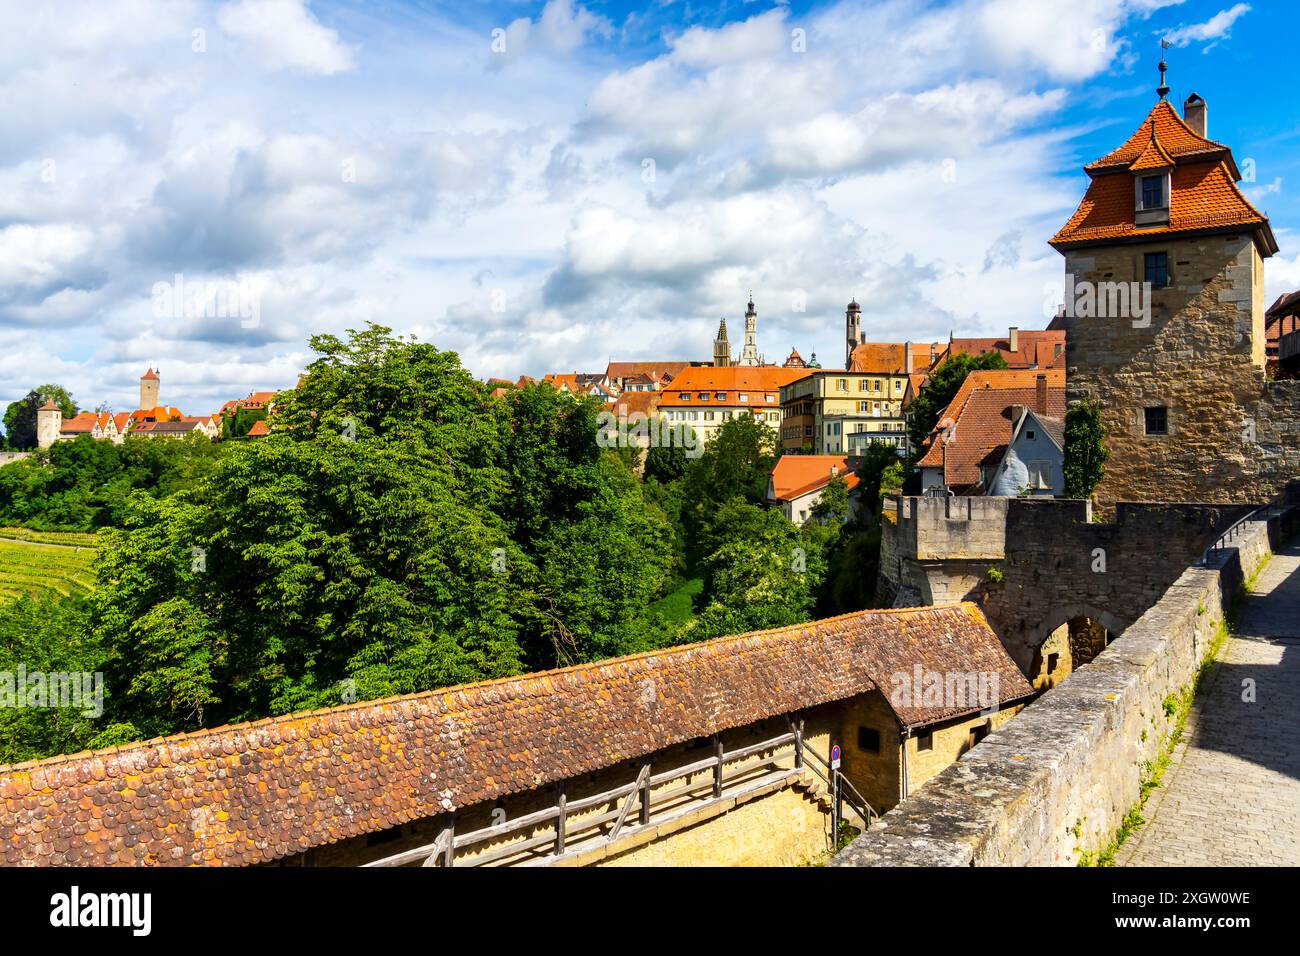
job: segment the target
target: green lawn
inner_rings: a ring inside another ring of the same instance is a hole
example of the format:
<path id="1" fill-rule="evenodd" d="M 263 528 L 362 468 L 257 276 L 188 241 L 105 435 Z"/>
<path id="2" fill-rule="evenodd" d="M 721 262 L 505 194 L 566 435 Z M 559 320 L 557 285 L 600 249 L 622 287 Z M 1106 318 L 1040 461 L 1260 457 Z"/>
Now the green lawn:
<path id="1" fill-rule="evenodd" d="M 35 596 L 52 591 L 64 596 L 84 593 L 92 588 L 95 580 L 91 566 L 97 552 L 90 547 L 70 548 L 50 547 L 35 543 L 20 543 L 0 540 L 0 602 L 28 594 Z M 53 533 L 41 533 L 47 537 Z"/>
<path id="2" fill-rule="evenodd" d="M 686 580 L 680 587 L 649 605 L 650 612 L 658 611 L 670 623 L 678 624 L 686 622 L 694 618 L 693 599 L 702 592 L 704 581 L 699 577 Z"/>

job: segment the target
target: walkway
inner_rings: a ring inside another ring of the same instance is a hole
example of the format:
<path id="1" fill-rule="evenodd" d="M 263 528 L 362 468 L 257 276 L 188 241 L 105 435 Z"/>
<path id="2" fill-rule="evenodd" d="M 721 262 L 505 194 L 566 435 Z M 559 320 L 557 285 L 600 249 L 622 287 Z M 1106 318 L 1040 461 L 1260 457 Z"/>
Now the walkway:
<path id="1" fill-rule="evenodd" d="M 1240 623 L 1226 643 L 1217 665 L 1195 702 L 1182 740 L 1159 788 L 1154 791 L 1143 812 L 1148 822 L 1121 847 L 1117 863 L 1128 866 L 1239 866 L 1300 864 L 1300 695 L 1300 539 L 1295 539 L 1268 562 L 1243 604 Z M 1254 701 L 1243 701 L 1253 680 Z"/>

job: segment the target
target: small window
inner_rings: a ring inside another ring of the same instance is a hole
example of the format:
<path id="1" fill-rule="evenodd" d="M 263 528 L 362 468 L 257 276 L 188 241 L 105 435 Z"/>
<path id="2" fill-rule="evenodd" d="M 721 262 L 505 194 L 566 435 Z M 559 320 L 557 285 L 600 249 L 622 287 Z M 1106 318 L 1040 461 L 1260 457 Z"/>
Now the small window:
<path id="1" fill-rule="evenodd" d="M 859 726 L 858 731 L 858 749 L 865 753 L 869 753 L 880 754 L 880 731 L 863 726 Z"/>
<path id="2" fill-rule="evenodd" d="M 1168 259 L 1166 252 L 1156 252 L 1154 253 L 1146 253 L 1144 257 L 1144 263 L 1145 281 L 1149 282 L 1155 289 L 1169 286 Z"/>
<path id="3" fill-rule="evenodd" d="M 1055 673 L 1059 664 L 1059 653 L 1051 653 L 1048 655 L 1047 666 L 1047 673 L 1050 674 Z"/>
<path id="4" fill-rule="evenodd" d="M 1141 184 L 1143 209 L 1159 208 L 1164 206 L 1163 187 L 1164 176 L 1155 175 L 1142 177 Z"/>
<path id="5" fill-rule="evenodd" d="M 705 392 L 700 392 L 700 400 L 705 402 L 709 401 L 709 393 Z"/>
<path id="6" fill-rule="evenodd" d="M 726 397 L 726 392 L 716 392 L 714 397 L 718 401 L 725 401 Z"/>
<path id="7" fill-rule="evenodd" d="M 1146 435 L 1168 435 L 1168 409 L 1163 406 L 1157 406 L 1144 409 L 1145 431 Z"/>
<path id="8" fill-rule="evenodd" d="M 742 404 L 747 404 L 749 400 L 748 394 L 742 392 L 739 396 L 739 402 Z"/>
<path id="9" fill-rule="evenodd" d="M 683 392 L 681 396 L 683 401 L 691 401 L 691 393 L 685 393 Z"/>
<path id="10" fill-rule="evenodd" d="M 933 732 L 925 732 L 917 735 L 917 751 L 931 751 L 933 748 Z"/>
<path id="11" fill-rule="evenodd" d="M 1026 433 L 1026 439 L 1029 441 L 1035 441 L 1035 432 L 1032 430 L 1028 430 Z"/>

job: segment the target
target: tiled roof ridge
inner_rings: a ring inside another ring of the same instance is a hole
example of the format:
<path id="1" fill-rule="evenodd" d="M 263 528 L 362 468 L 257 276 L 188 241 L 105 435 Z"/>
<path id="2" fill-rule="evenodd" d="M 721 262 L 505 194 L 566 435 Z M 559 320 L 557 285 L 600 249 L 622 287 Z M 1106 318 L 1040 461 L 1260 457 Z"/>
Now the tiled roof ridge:
<path id="1" fill-rule="evenodd" d="M 1143 148 L 1134 146 L 1138 137 L 1156 133 L 1158 119 L 1172 121 L 1175 125 L 1174 130 L 1178 135 L 1193 140 L 1193 145 L 1169 144 L 1165 151 L 1172 157 L 1209 156 L 1220 153 L 1231 153 L 1230 147 L 1201 135 L 1190 127 L 1167 100 L 1160 100 L 1123 144 L 1084 167 L 1085 171 L 1092 172 L 1127 168 L 1133 160 L 1125 155 L 1136 147 L 1140 155 Z"/>
<path id="2" fill-rule="evenodd" d="M 95 757 L 127 754 L 147 748 L 176 743 L 189 743 L 234 732 L 288 724 L 312 717 L 340 714 L 416 702 L 473 690 L 478 692 L 520 681 L 548 682 L 559 676 L 573 675 L 671 654 L 688 655 L 701 649 L 722 647 L 760 637 L 775 637 L 795 631 L 859 618 L 912 616 L 961 607 L 973 619 L 972 611 L 980 613 L 974 602 L 960 601 L 924 606 L 861 610 L 780 627 L 728 635 L 699 642 L 649 650 L 628 655 L 551 669 L 381 698 L 301 711 L 174 734 L 88 751 L 82 751 L 8 764 L 0 764 L 0 774 L 50 768 Z"/>

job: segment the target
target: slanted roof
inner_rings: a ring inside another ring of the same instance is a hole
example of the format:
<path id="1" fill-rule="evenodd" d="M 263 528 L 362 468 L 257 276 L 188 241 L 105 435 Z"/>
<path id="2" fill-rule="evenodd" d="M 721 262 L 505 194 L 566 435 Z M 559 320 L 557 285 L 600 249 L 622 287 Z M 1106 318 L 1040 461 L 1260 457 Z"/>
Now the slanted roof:
<path id="1" fill-rule="evenodd" d="M 847 456 L 825 455 L 783 455 L 777 462 L 771 474 L 772 493 L 777 500 L 790 501 L 825 487 L 833 476 L 832 468 L 838 476 L 843 477 L 851 490 L 859 483 L 858 475 L 850 467 L 850 461 Z"/>
<path id="2" fill-rule="evenodd" d="M 1063 419 L 1066 410 L 1065 369 L 1031 370 L 976 370 L 968 375 L 951 402 L 939 417 L 939 425 L 927 440 L 926 450 L 917 465 L 924 468 L 943 468 L 945 484 L 959 488 L 974 486 L 980 481 L 980 466 L 990 463 L 1004 451 L 1012 436 L 1013 426 L 1011 411 L 1017 405 L 1035 410 L 1037 398 L 1037 377 L 1043 374 L 1047 379 L 1047 417 Z M 951 435 L 951 441 L 944 442 L 945 433 Z M 942 424 L 951 423 L 951 429 Z"/>
<path id="3" fill-rule="evenodd" d="M 60 427 L 61 433 L 66 434 L 90 434 L 99 423 L 99 416 L 93 412 L 82 412 L 72 418 L 63 420 Z"/>
<path id="4" fill-rule="evenodd" d="M 1188 159 L 1232 158 L 1229 147 L 1201 136 L 1188 126 L 1168 100 L 1161 98 L 1125 143 L 1105 156 L 1084 167 L 1086 171 L 1093 173 L 1116 168 L 1127 168 L 1145 152 L 1154 137 L 1160 141 L 1162 151 L 1171 158 Z"/>
<path id="5" fill-rule="evenodd" d="M 968 603 L 920 608 L 868 611 L 555 670 L 200 731 L 127 746 L 0 767 L 0 863 L 8 865 L 251 865 L 444 812 L 532 790 L 724 730 L 880 689 L 889 702 L 895 674 L 926 670 L 998 674 L 997 695 L 1004 705 L 1033 692 L 976 605 Z M 976 713 L 979 709 L 917 705 L 893 707 L 901 724 L 915 727 Z"/>
<path id="6" fill-rule="evenodd" d="M 661 404 L 665 406 L 705 407 L 706 403 L 681 398 L 683 394 L 696 395 L 703 392 L 710 393 L 710 404 L 743 404 L 738 396 L 743 393 L 748 396 L 748 405 L 764 405 L 758 399 L 768 392 L 779 393 L 780 388 L 811 374 L 810 370 L 802 368 L 784 368 L 769 366 L 693 366 L 685 369 L 667 386 L 661 390 Z M 726 393 L 726 399 L 717 400 L 711 397 L 719 392 Z"/>
<path id="7" fill-rule="evenodd" d="M 247 437 L 261 437 L 269 434 L 269 426 L 265 420 L 260 420 L 255 422 L 247 433 Z"/>
<path id="8" fill-rule="evenodd" d="M 141 376 L 142 380 L 159 380 L 159 375 L 150 367 L 145 374 Z"/>
<path id="9" fill-rule="evenodd" d="M 1262 256 L 1271 256 L 1278 248 L 1267 218 L 1250 203 L 1235 184 L 1242 178 L 1229 148 L 1193 132 L 1168 101 L 1161 99 L 1124 145 L 1084 168 L 1092 180 L 1079 206 L 1050 242 L 1057 249 L 1120 241 L 1140 241 L 1152 236 L 1228 231 L 1244 228 L 1251 231 Z M 1133 172 L 1173 166 L 1170 176 L 1169 223 L 1137 225 Z"/>

